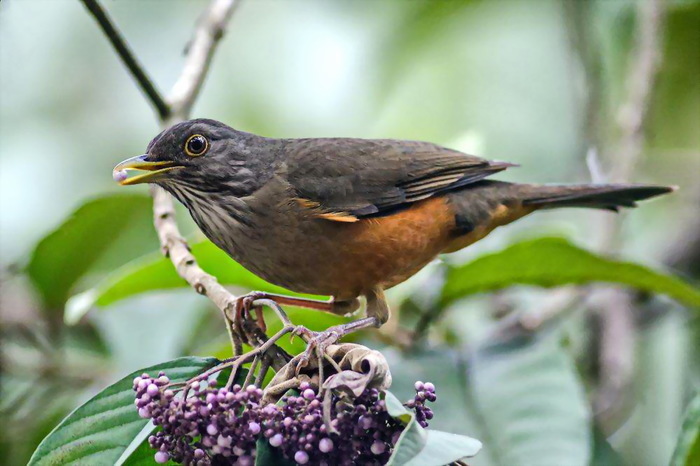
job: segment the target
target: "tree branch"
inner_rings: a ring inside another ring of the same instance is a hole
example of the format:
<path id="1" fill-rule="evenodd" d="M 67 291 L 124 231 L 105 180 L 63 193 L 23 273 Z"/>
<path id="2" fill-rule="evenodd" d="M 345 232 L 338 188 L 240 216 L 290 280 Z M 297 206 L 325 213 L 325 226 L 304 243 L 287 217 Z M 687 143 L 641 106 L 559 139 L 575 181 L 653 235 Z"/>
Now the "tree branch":
<path id="1" fill-rule="evenodd" d="M 146 95 L 148 99 L 155 108 L 161 120 L 168 118 L 170 114 L 170 109 L 141 65 L 136 58 L 121 34 L 97 0 L 81 0 L 82 2 L 98 23 L 102 30 L 109 40 L 126 67 L 136 80 L 139 86 Z"/>
<path id="2" fill-rule="evenodd" d="M 216 47 L 223 35 L 227 24 L 238 2 L 234 0 L 213 0 L 205 13 L 200 19 L 188 48 L 185 64 L 179 78 L 172 88 L 169 99 L 174 119 L 186 119 L 190 113 L 193 104 L 198 95 L 212 60 Z"/>

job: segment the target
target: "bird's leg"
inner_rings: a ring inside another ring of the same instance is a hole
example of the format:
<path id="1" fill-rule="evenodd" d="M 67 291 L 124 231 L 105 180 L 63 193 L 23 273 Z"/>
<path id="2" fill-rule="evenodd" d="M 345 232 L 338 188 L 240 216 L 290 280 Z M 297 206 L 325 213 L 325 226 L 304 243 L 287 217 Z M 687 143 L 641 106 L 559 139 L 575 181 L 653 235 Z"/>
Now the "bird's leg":
<path id="1" fill-rule="evenodd" d="M 365 294 L 367 302 L 366 318 L 360 319 L 344 324 L 333 326 L 321 332 L 314 332 L 302 326 L 296 326 L 294 333 L 303 337 L 307 343 L 307 347 L 300 357 L 297 367 L 297 372 L 302 368 L 307 365 L 314 352 L 319 356 L 325 354 L 328 346 L 334 344 L 344 336 L 355 331 L 371 327 L 380 327 L 388 320 L 390 311 L 387 303 L 382 288 L 376 287 Z"/>
<path id="2" fill-rule="evenodd" d="M 349 302 L 336 302 L 332 299 L 327 301 L 287 296 L 264 292 L 254 291 L 238 298 L 236 302 L 235 323 L 235 327 L 240 334 L 244 334 L 242 331 L 243 327 L 242 322 L 250 319 L 250 312 L 255 310 L 257 323 L 261 330 L 266 331 L 266 324 L 261 310 L 261 305 L 256 301 L 271 301 L 279 305 L 287 305 L 341 314 L 352 312 L 360 305 L 356 300 Z"/>
<path id="3" fill-rule="evenodd" d="M 256 299 L 265 298 L 264 293 L 258 292 L 251 292 L 251 293 L 241 296 L 236 300 L 235 308 L 234 327 L 239 335 L 242 335 L 247 341 L 249 339 L 243 323 L 244 322 L 250 319 L 250 312 L 255 309 L 257 323 L 263 332 L 265 332 L 267 328 L 260 307 L 253 304 Z"/>

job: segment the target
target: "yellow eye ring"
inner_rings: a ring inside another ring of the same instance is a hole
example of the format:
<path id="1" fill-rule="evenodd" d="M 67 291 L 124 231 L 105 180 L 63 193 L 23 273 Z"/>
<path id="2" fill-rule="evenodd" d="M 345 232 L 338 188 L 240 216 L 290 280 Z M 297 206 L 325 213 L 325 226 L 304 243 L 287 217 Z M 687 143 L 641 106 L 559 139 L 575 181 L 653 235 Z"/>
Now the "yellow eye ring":
<path id="1" fill-rule="evenodd" d="M 185 143 L 184 148 L 186 154 L 191 157 L 196 157 L 204 155 L 207 151 L 209 147 L 209 142 L 205 137 L 200 134 L 196 134 L 189 137 Z"/>

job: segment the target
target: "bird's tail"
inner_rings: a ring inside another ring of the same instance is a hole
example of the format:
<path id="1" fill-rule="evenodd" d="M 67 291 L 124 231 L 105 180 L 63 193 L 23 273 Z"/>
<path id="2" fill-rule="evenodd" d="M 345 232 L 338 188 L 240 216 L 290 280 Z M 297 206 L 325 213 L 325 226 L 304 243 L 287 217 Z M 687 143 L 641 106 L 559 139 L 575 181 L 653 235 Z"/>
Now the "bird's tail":
<path id="1" fill-rule="evenodd" d="M 531 206 L 539 209 L 565 207 L 575 207 L 594 208 L 618 211 L 622 207 L 636 207 L 636 202 L 674 191 L 675 187 L 635 184 L 586 184 L 584 185 L 518 185 L 520 190 L 519 196 L 523 206 Z"/>

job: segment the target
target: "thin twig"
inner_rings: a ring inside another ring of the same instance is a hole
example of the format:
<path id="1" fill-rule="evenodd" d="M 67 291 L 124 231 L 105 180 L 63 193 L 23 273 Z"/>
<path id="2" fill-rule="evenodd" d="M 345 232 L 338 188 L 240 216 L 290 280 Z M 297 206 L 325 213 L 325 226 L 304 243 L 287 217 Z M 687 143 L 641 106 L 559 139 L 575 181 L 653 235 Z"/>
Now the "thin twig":
<path id="1" fill-rule="evenodd" d="M 262 359 L 261 365 L 255 380 L 255 385 L 258 387 L 262 387 L 266 374 L 270 367 L 271 362 L 270 357 L 266 355 Z"/>
<path id="2" fill-rule="evenodd" d="M 189 115 L 193 104 L 198 95 L 212 60 L 216 48 L 224 33 L 227 24 L 238 2 L 237 0 L 213 0 L 204 14 L 200 19 L 188 48 L 185 64 L 179 78 L 174 85 L 168 99 L 175 119 L 186 119 Z"/>
<path id="3" fill-rule="evenodd" d="M 119 31 L 109 17 L 107 13 L 97 0 L 81 0 L 82 2 L 98 23 L 119 56 L 151 103 L 155 108 L 161 120 L 167 119 L 170 115 L 170 108 L 161 95 L 129 47 L 127 43 Z"/>

